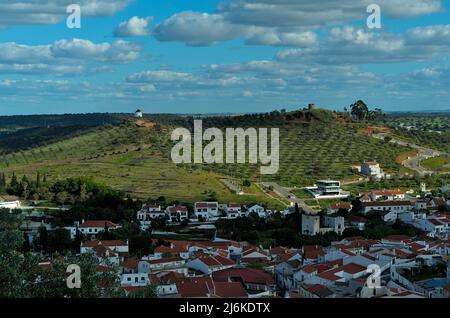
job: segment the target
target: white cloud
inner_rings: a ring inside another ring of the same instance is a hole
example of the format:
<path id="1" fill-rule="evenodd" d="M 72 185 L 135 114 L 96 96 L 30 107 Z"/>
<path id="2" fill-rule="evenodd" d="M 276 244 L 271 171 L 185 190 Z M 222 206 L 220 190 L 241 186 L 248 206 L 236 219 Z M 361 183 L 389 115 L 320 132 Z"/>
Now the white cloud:
<path id="1" fill-rule="evenodd" d="M 190 11 L 186 11 L 172 16 L 161 24 L 157 25 L 153 32 L 155 38 L 161 41 L 178 41 L 185 42 L 189 45 L 195 46 L 210 45 L 220 41 L 230 40 L 243 34 L 243 28 L 227 23 L 221 15 L 194 12 Z"/>
<path id="2" fill-rule="evenodd" d="M 141 49 L 139 45 L 120 40 L 113 43 L 95 43 L 88 40 L 78 39 L 64 39 L 55 42 L 49 45 L 36 45 L 38 46 L 18 44 L 14 42 L 0 43 L 0 73 L 37 74 L 47 73 L 55 75 L 69 75 L 110 70 L 110 64 L 117 64 L 128 63 L 135 60 L 139 57 Z M 100 65 L 105 62 L 107 65 Z"/>
<path id="3" fill-rule="evenodd" d="M 308 0 L 230 0 L 222 2 L 214 13 L 205 13 L 188 11 L 175 14 L 155 27 L 154 34 L 159 41 L 174 41 L 183 42 L 189 45 L 211 45 L 217 42 L 241 38 L 245 38 L 247 45 L 268 45 L 302 47 L 317 45 L 317 35 L 313 32 L 316 28 L 344 23 L 353 20 L 365 21 L 368 16 L 366 10 L 368 5 L 373 3 L 373 0 L 323 0 L 312 3 Z M 408 0 L 378 0 L 377 4 L 381 6 L 383 16 L 395 18 L 407 18 L 437 12 L 442 9 L 441 0 L 416 0 L 412 2 Z"/>
<path id="4" fill-rule="evenodd" d="M 147 71 L 139 73 L 133 74 L 127 77 L 127 82 L 134 83 L 139 83 L 160 82 L 191 82 L 196 80 L 195 76 L 189 73 L 177 72 L 165 70 L 156 70 L 154 71 Z"/>
<path id="5" fill-rule="evenodd" d="M 438 26 L 418 27 L 403 33 L 380 33 L 348 26 L 340 28 L 332 28 L 329 38 L 321 42 L 319 46 L 311 48 L 290 49 L 282 51 L 277 54 L 277 59 L 281 61 L 292 62 L 296 63 L 300 58 L 304 61 L 331 64 L 364 64 L 369 63 L 374 64 L 422 61 L 429 60 L 441 54 L 450 55 L 450 25 L 436 25 Z"/>
<path id="6" fill-rule="evenodd" d="M 0 26 L 26 25 L 33 24 L 55 24 L 62 21 L 67 18 L 66 9 L 68 5 L 76 3 L 81 6 L 82 16 L 110 16 L 118 12 L 127 6 L 132 0 L 79 0 L 75 1 L 71 0 L 0 0 Z"/>
<path id="7" fill-rule="evenodd" d="M 153 17 L 140 18 L 135 16 L 129 20 L 121 22 L 117 28 L 113 32 L 115 37 L 126 37 L 145 36 L 150 34 L 148 27 L 153 19 Z"/>

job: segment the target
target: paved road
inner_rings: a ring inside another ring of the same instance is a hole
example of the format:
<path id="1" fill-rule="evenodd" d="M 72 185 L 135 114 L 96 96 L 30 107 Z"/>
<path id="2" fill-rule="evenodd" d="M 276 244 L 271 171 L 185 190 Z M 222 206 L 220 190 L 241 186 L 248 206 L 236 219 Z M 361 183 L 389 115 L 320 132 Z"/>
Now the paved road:
<path id="1" fill-rule="evenodd" d="M 314 213 L 314 210 L 309 207 L 304 201 L 298 198 L 293 194 L 290 192 L 285 188 L 273 182 L 265 182 L 264 181 L 263 186 L 268 187 L 272 187 L 273 191 L 293 204 L 297 203 L 299 207 L 308 213 Z"/>
<path id="2" fill-rule="evenodd" d="M 438 151 L 433 149 L 427 148 L 410 143 L 394 139 L 389 142 L 396 144 L 413 148 L 418 150 L 418 155 L 410 158 L 402 162 L 405 167 L 415 171 L 422 176 L 432 174 L 436 172 L 434 171 L 428 170 L 420 165 L 421 161 L 427 159 L 445 154 L 444 152 Z M 388 135 L 384 134 L 376 134 L 372 137 L 379 139 L 383 139 Z"/>

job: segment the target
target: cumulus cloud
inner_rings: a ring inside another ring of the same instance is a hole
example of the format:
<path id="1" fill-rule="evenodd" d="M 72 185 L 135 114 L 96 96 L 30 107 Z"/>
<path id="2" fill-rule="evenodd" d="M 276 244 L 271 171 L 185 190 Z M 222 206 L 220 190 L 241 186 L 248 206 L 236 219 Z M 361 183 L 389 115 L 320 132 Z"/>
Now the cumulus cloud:
<path id="1" fill-rule="evenodd" d="M 277 60 L 289 62 L 295 62 L 301 59 L 305 61 L 332 64 L 344 64 L 389 63 L 423 61 L 431 59 L 441 54 L 450 55 L 450 48 L 448 44 L 450 40 L 450 25 L 434 25 L 436 26 L 418 27 L 400 34 L 372 32 L 365 29 L 361 29 L 350 26 L 339 28 L 333 28 L 330 33 L 330 37 L 325 40 L 318 46 L 314 48 L 310 48 L 290 49 L 282 51 L 277 54 Z"/>
<path id="2" fill-rule="evenodd" d="M 113 33 L 115 37 L 128 37 L 145 36 L 150 34 L 150 30 L 148 29 L 149 25 L 153 19 L 153 17 L 140 18 L 135 16 L 129 20 L 121 22 L 117 28 L 115 29 Z"/>
<path id="3" fill-rule="evenodd" d="M 66 7 L 74 2 L 73 0 L 0 0 L 0 26 L 26 25 L 35 24 L 55 24 L 62 21 L 67 18 Z M 79 0 L 74 3 L 80 4 L 83 16 L 110 16 L 118 12 L 127 6 L 132 0 Z"/>
<path id="4" fill-rule="evenodd" d="M 314 31 L 315 28 L 356 20 L 364 20 L 368 16 L 366 10 L 368 5 L 374 2 L 370 0 L 323 0 L 312 3 L 308 0 L 230 0 L 222 2 L 214 13 L 205 13 L 188 11 L 175 14 L 155 27 L 154 34 L 159 41 L 174 41 L 183 42 L 189 45 L 211 45 L 217 42 L 241 38 L 249 45 L 265 45 L 303 47 L 310 46 L 317 44 L 317 36 Z M 417 0 L 413 2 L 406 0 L 380 0 L 376 3 L 381 6 L 383 15 L 395 18 L 407 18 L 437 12 L 442 9 L 441 0 Z"/>
<path id="5" fill-rule="evenodd" d="M 243 34 L 244 30 L 242 27 L 231 24 L 224 21 L 224 17 L 220 15 L 194 12 L 190 11 L 186 11 L 172 16 L 160 24 L 156 26 L 153 32 L 155 38 L 161 41 L 178 41 L 187 43 L 188 45 L 195 46 L 210 45 L 220 41 L 224 41 L 233 39 Z"/>
<path id="6" fill-rule="evenodd" d="M 120 40 L 113 43 L 95 43 L 88 40 L 78 39 L 64 39 L 55 42 L 49 45 L 27 45 L 19 44 L 14 42 L 0 43 L 0 73 L 12 73 L 29 74 L 48 73 L 56 75 L 72 74 L 76 74 L 93 71 L 108 70 L 110 64 L 119 64 L 128 63 L 138 58 L 141 50 L 139 45 Z"/>

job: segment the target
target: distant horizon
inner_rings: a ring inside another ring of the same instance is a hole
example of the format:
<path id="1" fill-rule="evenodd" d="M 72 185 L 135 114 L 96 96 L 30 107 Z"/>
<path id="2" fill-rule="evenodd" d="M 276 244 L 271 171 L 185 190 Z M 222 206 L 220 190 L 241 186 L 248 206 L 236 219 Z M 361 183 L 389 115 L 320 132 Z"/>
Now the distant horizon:
<path id="1" fill-rule="evenodd" d="M 143 115 L 166 115 L 189 116 L 203 115 L 210 116 L 232 115 L 235 116 L 252 114 L 256 114 L 267 113 L 273 111 L 281 111 L 282 109 L 286 109 L 287 112 L 291 112 L 297 110 L 304 109 L 307 107 L 300 107 L 289 109 L 286 108 L 272 109 L 271 111 L 251 112 L 215 112 L 193 113 L 157 112 L 147 112 L 143 111 Z M 80 114 L 93 115 L 97 114 L 112 115 L 116 114 L 123 115 L 130 115 L 134 114 L 134 110 L 133 112 L 79 112 L 57 113 L 44 113 L 22 114 L 4 114 L 6 115 L 0 113 L 0 117 L 37 116 L 53 116 L 76 115 L 82 115 Z M 421 113 L 425 114 L 442 113 L 450 113 L 450 109 L 445 109 L 441 110 L 438 109 L 434 110 L 413 110 L 387 111 L 383 110 L 384 113 L 388 114 L 405 113 L 403 114 L 412 113 Z M 322 109 L 339 112 L 344 112 L 344 110 L 333 109 L 321 107 L 317 107 L 317 109 Z"/>
<path id="2" fill-rule="evenodd" d="M 148 104 L 147 112 L 178 114 L 253 113 L 267 112 L 280 105 L 288 109 L 313 101 L 318 105 L 329 105 L 339 110 L 362 98 L 370 108 L 380 108 L 387 112 L 421 111 L 429 105 L 434 111 L 449 110 L 450 92 L 450 3 L 442 0 L 415 0 L 405 6 L 405 0 L 383 0 L 378 3 L 380 24 L 374 25 L 367 0 L 317 1 L 313 4 L 308 0 L 285 1 L 273 0 L 201 0 L 197 1 L 79 0 L 81 28 L 68 24 L 67 1 L 11 0 L 1 4 L 6 14 L 0 15 L 0 115 L 86 113 L 119 113 Z"/>

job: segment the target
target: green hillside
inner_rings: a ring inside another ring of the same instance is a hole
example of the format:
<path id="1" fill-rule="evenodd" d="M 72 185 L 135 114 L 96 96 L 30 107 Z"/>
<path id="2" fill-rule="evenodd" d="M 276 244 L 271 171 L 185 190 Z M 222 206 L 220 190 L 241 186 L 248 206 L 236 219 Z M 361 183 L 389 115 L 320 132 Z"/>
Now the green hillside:
<path id="1" fill-rule="evenodd" d="M 320 178 L 347 179 L 356 177 L 350 171 L 350 166 L 367 159 L 377 159 L 388 171 L 397 171 L 400 167 L 395 160 L 402 153 L 411 151 L 410 149 L 396 146 L 357 132 L 363 125 L 350 122 L 339 114 L 321 110 L 286 113 L 274 112 L 267 114 L 256 114 L 234 117 L 220 117 L 204 118 L 204 127 L 280 127 L 280 172 L 276 175 L 259 177 L 259 166 L 250 164 L 230 165 L 175 165 L 170 159 L 170 153 L 173 143 L 169 138 L 172 129 L 181 126 L 192 127 L 193 118 L 170 116 L 151 116 L 147 118 L 159 124 L 152 127 L 141 127 L 130 121 L 114 126 L 108 125 L 90 129 L 84 133 L 66 138 L 60 141 L 28 149 L 30 145 L 15 153 L 3 153 L 0 157 L 0 172 L 34 175 L 37 171 L 47 175 L 47 179 L 54 180 L 77 176 L 92 176 L 96 180 L 144 199 L 164 196 L 169 200 L 189 201 L 216 198 L 222 201 L 251 202 L 265 202 L 272 206 L 279 206 L 280 202 L 266 196 L 255 185 L 242 189 L 249 195 L 239 196 L 231 193 L 219 179 L 225 177 L 241 180 L 248 179 L 252 181 L 273 180 L 285 185 L 308 186 Z"/>

